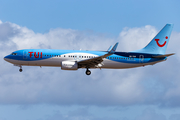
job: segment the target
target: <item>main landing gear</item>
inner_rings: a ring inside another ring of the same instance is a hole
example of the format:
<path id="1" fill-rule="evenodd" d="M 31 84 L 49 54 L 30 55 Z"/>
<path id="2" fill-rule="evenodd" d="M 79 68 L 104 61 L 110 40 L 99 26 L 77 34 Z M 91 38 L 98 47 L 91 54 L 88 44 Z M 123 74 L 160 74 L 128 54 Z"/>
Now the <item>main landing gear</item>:
<path id="1" fill-rule="evenodd" d="M 86 75 L 90 75 L 91 73 L 91 72 L 87 67 L 86 74 Z"/>

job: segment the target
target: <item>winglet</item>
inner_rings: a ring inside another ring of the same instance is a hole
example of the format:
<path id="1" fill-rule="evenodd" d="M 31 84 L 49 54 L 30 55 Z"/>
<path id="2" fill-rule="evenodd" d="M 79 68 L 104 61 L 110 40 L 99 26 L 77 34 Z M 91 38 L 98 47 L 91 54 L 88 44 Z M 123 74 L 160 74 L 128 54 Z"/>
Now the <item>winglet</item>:
<path id="1" fill-rule="evenodd" d="M 118 41 L 113 47 L 111 45 L 110 48 L 108 50 L 108 54 L 112 54 L 115 53 L 116 49 L 118 45 Z"/>
<path id="2" fill-rule="evenodd" d="M 110 51 L 111 50 L 113 46 L 111 45 L 107 51 Z"/>

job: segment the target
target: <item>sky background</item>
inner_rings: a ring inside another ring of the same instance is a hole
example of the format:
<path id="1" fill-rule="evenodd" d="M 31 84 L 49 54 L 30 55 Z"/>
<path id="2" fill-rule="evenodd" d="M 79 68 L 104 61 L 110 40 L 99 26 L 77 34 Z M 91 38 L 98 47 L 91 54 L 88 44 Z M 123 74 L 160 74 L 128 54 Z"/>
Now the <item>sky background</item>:
<path id="1" fill-rule="evenodd" d="M 90 0 L 55 0 L 51 1 L 45 0 L 33 0 L 29 1 L 19 0 L 0 0 L 0 78 L 0 120 L 95 120 L 180 120 L 180 77 L 179 71 L 180 61 L 180 40 L 180 14 L 179 0 L 153 0 L 149 1 L 139 0 Z M 143 48 L 167 23 L 175 23 L 166 53 L 177 53 L 173 56 L 169 57 L 167 61 L 156 64 L 157 65 L 130 69 L 114 70 L 104 69 L 100 70 L 95 68 L 90 76 L 85 76 L 85 69 L 81 69 L 77 71 L 64 71 L 57 67 L 23 67 L 23 72 L 19 73 L 19 68 L 3 60 L 3 57 L 16 50 L 32 48 L 47 49 L 106 50 L 117 42 L 120 42 L 117 51 L 130 51 Z"/>

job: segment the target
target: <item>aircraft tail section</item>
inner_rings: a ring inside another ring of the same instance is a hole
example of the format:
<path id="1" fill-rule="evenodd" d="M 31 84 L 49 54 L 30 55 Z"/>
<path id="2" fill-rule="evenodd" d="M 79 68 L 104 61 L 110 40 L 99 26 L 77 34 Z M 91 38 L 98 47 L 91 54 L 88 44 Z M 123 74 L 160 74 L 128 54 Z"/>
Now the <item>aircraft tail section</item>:
<path id="1" fill-rule="evenodd" d="M 145 53 L 156 54 L 162 54 L 164 55 L 166 51 L 167 46 L 169 41 L 173 26 L 173 24 L 166 24 L 162 30 L 155 36 L 147 46 L 142 49 L 135 51 L 132 52 L 136 52 Z"/>

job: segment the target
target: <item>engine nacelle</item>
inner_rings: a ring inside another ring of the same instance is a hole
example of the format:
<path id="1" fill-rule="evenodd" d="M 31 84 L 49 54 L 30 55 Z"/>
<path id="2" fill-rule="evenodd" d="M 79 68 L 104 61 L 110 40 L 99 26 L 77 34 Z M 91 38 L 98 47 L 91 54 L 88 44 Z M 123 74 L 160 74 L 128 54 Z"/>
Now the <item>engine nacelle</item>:
<path id="1" fill-rule="evenodd" d="M 64 70 L 77 70 L 78 69 L 78 65 L 76 61 L 62 61 L 61 65 L 61 69 Z"/>

